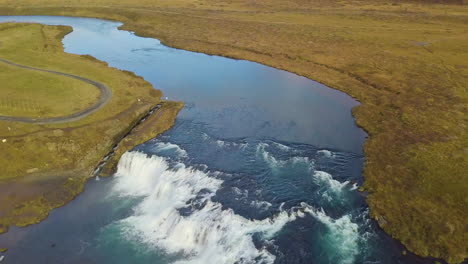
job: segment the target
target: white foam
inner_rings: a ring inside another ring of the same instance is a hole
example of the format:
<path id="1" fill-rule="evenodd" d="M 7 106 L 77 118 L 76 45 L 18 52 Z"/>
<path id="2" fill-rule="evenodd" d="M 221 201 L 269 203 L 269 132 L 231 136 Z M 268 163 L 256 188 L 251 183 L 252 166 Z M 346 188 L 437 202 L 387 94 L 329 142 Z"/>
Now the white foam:
<path id="1" fill-rule="evenodd" d="M 245 200 L 248 196 L 249 193 L 248 190 L 242 190 L 237 187 L 232 187 L 232 188 L 234 192 L 238 197 L 234 198 L 237 200 Z"/>
<path id="2" fill-rule="evenodd" d="M 328 201 L 328 202 L 332 202 L 333 201 L 333 197 L 331 196 L 330 195 L 330 194 L 326 191 L 321 194 L 322 198 Z"/>
<path id="3" fill-rule="evenodd" d="M 328 253 L 330 261 L 330 263 L 345 264 L 350 264 L 354 263 L 356 256 L 359 252 L 359 243 L 360 237 L 358 227 L 358 225 L 352 221 L 350 215 L 345 215 L 337 219 L 333 219 L 325 213 L 323 209 L 317 210 L 303 203 L 304 211 L 307 212 L 318 220 L 327 227 L 327 232 L 324 237 L 324 241 L 320 242 L 325 243 L 324 248 L 331 248 Z"/>
<path id="4" fill-rule="evenodd" d="M 183 157 L 187 157 L 187 152 L 183 149 L 178 146 L 178 145 L 170 143 L 158 142 L 154 147 L 154 151 L 158 151 L 156 152 L 163 151 L 167 151 L 171 150 L 175 152 L 178 156 Z"/>
<path id="5" fill-rule="evenodd" d="M 282 202 L 280 205 L 278 210 L 281 211 L 282 211 L 285 204 L 285 202 Z"/>
<path id="6" fill-rule="evenodd" d="M 258 209 L 263 210 L 268 210 L 272 205 L 272 204 L 266 201 L 255 201 L 257 200 L 250 202 L 250 205 Z"/>
<path id="7" fill-rule="evenodd" d="M 336 194 L 340 194 L 345 186 L 347 186 L 350 182 L 346 181 L 342 183 L 334 179 L 333 179 L 332 175 L 326 172 L 322 171 L 315 171 L 313 175 L 314 181 L 318 184 L 322 186 L 326 187 L 326 189 L 331 191 L 332 193 Z"/>
<path id="8" fill-rule="evenodd" d="M 214 142 L 218 145 L 217 146 L 221 148 L 226 147 L 236 147 L 240 146 L 240 149 L 244 149 L 247 145 L 247 143 L 242 143 L 230 142 L 221 140 L 217 140 Z"/>
<path id="9" fill-rule="evenodd" d="M 256 151 L 257 155 L 262 157 L 264 161 L 268 163 L 270 166 L 271 167 L 281 167 L 283 164 L 284 163 L 278 160 L 269 153 L 265 148 L 269 146 L 268 144 L 264 143 L 259 143 L 256 148 Z"/>
<path id="10" fill-rule="evenodd" d="M 216 143 L 218 146 L 222 148 L 223 147 L 224 147 L 226 142 L 221 140 L 217 140 Z"/>
<path id="11" fill-rule="evenodd" d="M 169 169 L 168 163 L 163 158 L 155 156 L 151 157 L 137 152 L 130 152 L 123 155 L 118 165 L 118 171 L 116 175 L 116 182 L 113 191 L 122 196 L 142 196 L 143 200 L 135 210 L 135 214 L 119 222 L 127 237 L 164 250 L 168 253 L 183 253 L 185 258 L 177 263 L 273 263 L 275 259 L 274 255 L 264 248 L 256 248 L 253 242 L 252 235 L 257 233 L 265 239 L 269 239 L 287 223 L 296 219 L 298 213 L 291 213 L 283 211 L 273 217 L 262 220 L 250 220 L 236 214 L 230 209 L 223 209 L 220 203 L 213 202 L 211 198 L 223 181 L 211 177 L 207 174 L 190 168 Z M 188 216 L 179 214 L 179 209 L 187 207 L 192 205 L 192 212 Z M 197 196 L 202 189 L 204 194 L 201 198 Z"/>
<path id="12" fill-rule="evenodd" d="M 247 148 L 249 144 L 247 143 L 239 143 L 240 145 L 240 150 L 245 150 Z"/>
<path id="13" fill-rule="evenodd" d="M 331 158 L 335 158 L 335 154 L 332 152 L 328 150 L 323 149 L 325 150 L 320 150 L 316 152 L 319 154 L 321 154 L 325 156 L 326 157 Z"/>
<path id="14" fill-rule="evenodd" d="M 269 164 L 271 168 L 278 168 L 285 167 L 292 164 L 295 165 L 301 163 L 305 164 L 311 168 L 314 166 L 314 161 L 309 159 L 308 157 L 302 157 L 298 156 L 292 157 L 286 160 L 283 160 L 277 159 L 266 150 L 265 148 L 269 146 L 268 144 L 264 143 L 259 143 L 256 150 L 258 155 L 262 157 L 264 161 L 268 163 Z"/>
<path id="15" fill-rule="evenodd" d="M 205 133 L 203 133 L 202 136 L 203 139 L 208 141 L 213 142 L 220 148 L 229 147 L 238 147 L 242 150 L 244 150 L 248 145 L 248 143 L 241 143 L 226 141 L 220 139 L 216 139 L 216 140 Z"/>
<path id="16" fill-rule="evenodd" d="M 274 145 L 281 150 L 286 151 L 290 151 L 291 149 L 291 147 L 289 147 L 280 143 L 274 142 Z"/>
<path id="17" fill-rule="evenodd" d="M 263 143 L 258 143 L 257 147 L 257 151 L 259 151 L 263 150 L 270 145 L 266 143 L 261 142 Z"/>

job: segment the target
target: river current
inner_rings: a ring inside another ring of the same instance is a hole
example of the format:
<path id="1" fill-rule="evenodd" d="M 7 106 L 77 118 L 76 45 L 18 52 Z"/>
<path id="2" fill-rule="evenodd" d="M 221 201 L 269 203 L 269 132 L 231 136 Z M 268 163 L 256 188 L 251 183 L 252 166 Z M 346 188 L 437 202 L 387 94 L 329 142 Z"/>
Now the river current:
<path id="1" fill-rule="evenodd" d="M 362 147 L 366 135 L 355 123 L 350 110 L 359 103 L 347 95 L 301 76 L 252 62 L 207 55 L 166 47 L 156 39 L 139 37 L 130 32 L 117 29 L 122 23 L 88 18 L 32 16 L 28 17 L 0 17 L 0 22 L 19 21 L 72 26 L 74 31 L 63 39 L 66 52 L 91 55 L 113 67 L 134 72 L 162 90 L 166 99 L 184 101 L 185 105 L 172 129 L 124 154 L 113 177 L 102 179 L 93 179 L 87 184 L 85 192 L 65 207 L 54 210 L 47 219 L 39 224 L 24 228 L 14 228 L 0 237 L 0 244 L 9 248 L 3 263 L 217 263 L 322 263 L 341 264 L 364 263 L 424 263 L 410 254 L 403 255 L 401 246 L 381 231 L 369 217 L 364 195 L 357 190 L 362 183 L 363 152 Z"/>

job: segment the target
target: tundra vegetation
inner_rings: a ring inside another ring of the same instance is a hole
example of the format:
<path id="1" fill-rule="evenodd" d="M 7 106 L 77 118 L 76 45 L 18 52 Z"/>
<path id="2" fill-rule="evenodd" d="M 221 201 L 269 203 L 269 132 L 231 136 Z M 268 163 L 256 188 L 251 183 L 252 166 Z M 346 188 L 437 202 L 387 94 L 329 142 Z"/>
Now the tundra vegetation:
<path id="1" fill-rule="evenodd" d="M 467 133 L 466 109 L 468 74 L 468 8 L 463 1 L 414 1 L 358 0 L 352 1 L 318 0 L 117 0 L 88 0 L 74 1 L 52 0 L 0 0 L 0 15 L 60 15 L 94 17 L 117 20 L 126 23 L 122 28 L 134 31 L 139 35 L 155 37 L 172 47 L 254 61 L 303 75 L 350 94 L 363 104 L 353 110 L 357 123 L 368 132 L 369 138 L 364 147 L 366 158 L 364 173 L 365 187 L 372 216 L 386 232 L 398 239 L 411 251 L 422 256 L 431 256 L 444 259 L 451 263 L 462 262 L 468 255 L 468 236 L 466 225 L 468 202 L 466 192 L 468 188 Z"/>
<path id="2" fill-rule="evenodd" d="M 0 25 L 0 58 L 20 64 L 37 68 L 72 74 L 102 83 L 111 89 L 112 97 L 101 109 L 77 121 L 53 124 L 31 124 L 12 121 L 0 121 L 0 233 L 5 232 L 10 225 L 23 226 L 38 222 L 47 216 L 50 210 L 62 205 L 77 195 L 83 188 L 84 184 L 100 161 L 149 110 L 156 105 L 161 104 L 161 108 L 144 123 L 145 127 L 138 127 L 131 133 L 138 133 L 138 137 L 131 135 L 124 139 L 125 144 L 118 147 L 117 154 L 110 160 L 110 164 L 115 164 L 121 154 L 136 145 L 152 138 L 169 128 L 174 122 L 177 113 L 182 107 L 182 103 L 161 101 L 161 92 L 155 89 L 147 82 L 131 73 L 118 70 L 89 56 L 74 55 L 65 53 L 61 41 L 64 35 L 70 32 L 72 28 L 61 26 L 47 26 L 36 24 L 4 23 Z M 46 72 L 40 72 L 16 67 L 0 62 L 1 91 L 0 96 L 0 116 L 41 118 L 50 117 L 67 116 L 94 104 L 100 94 L 97 87 L 75 79 Z M 112 172 L 112 168 L 108 168 L 106 172 Z"/>

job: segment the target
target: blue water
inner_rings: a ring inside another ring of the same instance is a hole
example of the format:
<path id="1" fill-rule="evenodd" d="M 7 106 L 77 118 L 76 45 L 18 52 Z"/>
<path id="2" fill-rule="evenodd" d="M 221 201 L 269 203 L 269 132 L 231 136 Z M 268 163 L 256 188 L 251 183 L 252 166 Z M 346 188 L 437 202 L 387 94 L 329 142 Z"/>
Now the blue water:
<path id="1" fill-rule="evenodd" d="M 121 158 L 116 175 L 110 178 L 90 181 L 84 193 L 65 207 L 53 211 L 48 219 L 39 224 L 25 228 L 14 228 L 0 237 L 0 246 L 9 248 L 4 263 L 332 263 L 424 263 L 421 259 L 401 254 L 401 246 L 378 229 L 375 223 L 369 219 L 365 198 L 357 189 L 363 180 L 361 174 L 363 163 L 362 147 L 366 134 L 355 125 L 350 110 L 359 103 L 345 94 L 303 77 L 256 63 L 185 51 L 164 46 L 156 39 L 138 37 L 130 32 L 118 30 L 120 23 L 88 18 L 38 17 L 0 17 L 0 21 L 22 21 L 72 26 L 74 31 L 63 39 L 66 52 L 91 55 L 113 67 L 134 72 L 164 92 L 164 97 L 185 102 L 185 106 L 172 129 L 157 138 L 139 146 Z"/>

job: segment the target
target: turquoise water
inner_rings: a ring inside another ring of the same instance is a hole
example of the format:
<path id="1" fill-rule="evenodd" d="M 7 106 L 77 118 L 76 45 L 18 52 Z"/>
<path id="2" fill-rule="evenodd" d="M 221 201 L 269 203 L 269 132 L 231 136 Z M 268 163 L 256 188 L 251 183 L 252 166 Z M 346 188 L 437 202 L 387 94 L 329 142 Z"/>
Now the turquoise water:
<path id="1" fill-rule="evenodd" d="M 369 219 L 365 198 L 357 189 L 362 183 L 363 145 L 366 135 L 354 122 L 350 110 L 359 103 L 345 94 L 303 77 L 256 63 L 185 51 L 164 46 L 157 39 L 137 37 L 130 32 L 118 30 L 121 23 L 87 18 L 43 17 L 0 17 L 0 21 L 24 21 L 55 25 L 71 25 L 74 31 L 63 39 L 66 53 L 89 54 L 117 68 L 135 72 L 163 91 L 165 97 L 186 102 L 173 128 L 159 137 L 139 146 L 121 158 L 116 175 L 106 179 L 92 179 L 87 185 L 85 192 L 65 207 L 53 211 L 48 219 L 37 225 L 25 228 L 14 228 L 0 237 L 0 245 L 9 247 L 4 263 L 338 263 L 427 263 L 409 254 L 403 257 L 401 246 L 378 229 L 375 223 Z"/>

